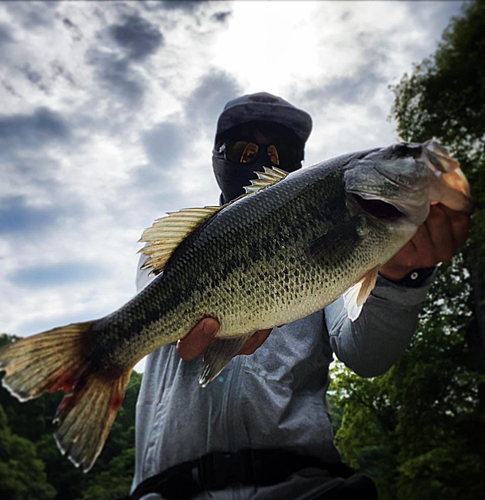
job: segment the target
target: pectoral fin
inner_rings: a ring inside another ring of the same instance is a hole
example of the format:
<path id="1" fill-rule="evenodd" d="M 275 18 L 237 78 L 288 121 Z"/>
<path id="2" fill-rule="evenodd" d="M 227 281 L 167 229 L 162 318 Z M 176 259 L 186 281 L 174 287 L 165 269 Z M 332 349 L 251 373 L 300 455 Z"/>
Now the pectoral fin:
<path id="1" fill-rule="evenodd" d="M 232 338 L 214 339 L 207 349 L 203 352 L 203 366 L 201 374 L 199 378 L 199 384 L 203 387 L 205 387 L 220 374 L 233 357 L 240 351 L 246 341 L 252 334 L 250 333 L 240 337 Z"/>
<path id="2" fill-rule="evenodd" d="M 351 287 L 343 294 L 344 306 L 351 321 L 355 321 L 359 316 L 363 306 L 375 286 L 379 269 L 376 267 L 367 272 L 361 279 L 361 280 Z"/>
<path id="3" fill-rule="evenodd" d="M 354 217 L 349 222 L 336 225 L 332 227 L 324 234 L 312 241 L 309 248 L 309 252 L 310 256 L 316 259 L 325 261 L 337 256 L 343 257 L 352 251 L 361 239 L 360 231 L 361 222 L 360 218 Z"/>

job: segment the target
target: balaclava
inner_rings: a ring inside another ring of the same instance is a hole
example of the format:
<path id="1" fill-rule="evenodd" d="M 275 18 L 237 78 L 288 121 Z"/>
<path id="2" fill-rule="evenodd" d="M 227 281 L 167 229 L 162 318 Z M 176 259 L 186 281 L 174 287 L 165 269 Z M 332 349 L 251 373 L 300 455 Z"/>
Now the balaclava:
<path id="1" fill-rule="evenodd" d="M 237 126 L 255 121 L 280 124 L 291 130 L 301 142 L 302 149 L 312 129 L 312 121 L 309 114 L 297 108 L 283 99 L 265 92 L 246 95 L 228 102 L 218 120 L 216 135 L 216 145 L 220 136 Z M 263 156 L 248 164 L 234 163 L 225 159 L 224 153 L 218 151 L 214 147 L 212 160 L 215 177 L 222 192 L 221 203 L 225 203 L 234 199 L 244 193 L 243 187 L 250 185 L 250 179 L 256 179 L 255 171 L 262 171 L 262 166 L 268 166 L 268 159 Z M 301 160 L 293 166 L 285 165 L 284 170 L 293 171 L 301 167 Z"/>

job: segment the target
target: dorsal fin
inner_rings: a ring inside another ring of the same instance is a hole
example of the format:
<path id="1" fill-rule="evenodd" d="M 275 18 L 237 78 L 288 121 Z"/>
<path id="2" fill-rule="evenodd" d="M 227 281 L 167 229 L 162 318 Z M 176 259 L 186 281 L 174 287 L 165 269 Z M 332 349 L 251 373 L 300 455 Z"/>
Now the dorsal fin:
<path id="1" fill-rule="evenodd" d="M 152 273 L 157 274 L 163 271 L 166 263 L 174 251 L 185 238 L 193 231 L 217 212 L 221 210 L 225 206 L 207 206 L 207 207 L 183 209 L 177 212 L 169 212 L 167 217 L 163 217 L 155 221 L 152 226 L 144 231 L 139 241 L 149 243 L 147 245 L 138 252 L 150 257 L 140 269 L 145 269 L 152 268 Z"/>
<path id="2" fill-rule="evenodd" d="M 177 212 L 168 212 L 168 216 L 157 219 L 151 227 L 145 230 L 139 241 L 149 243 L 138 252 L 149 257 L 140 269 L 152 268 L 152 273 L 157 274 L 162 272 L 166 263 L 174 251 L 187 236 L 199 226 L 223 208 L 233 202 L 227 204 L 222 206 L 210 206 L 198 208 L 191 208 L 183 209 Z M 265 172 L 256 172 L 258 179 L 251 181 L 251 186 L 244 187 L 246 194 L 241 196 L 247 196 L 275 184 L 290 174 L 276 167 L 263 167 Z"/>
<path id="3" fill-rule="evenodd" d="M 287 177 L 289 174 L 283 170 L 273 166 L 274 167 L 263 167 L 265 172 L 255 172 L 259 179 L 250 179 L 251 185 L 244 187 L 246 194 L 251 194 L 273 185 Z"/>

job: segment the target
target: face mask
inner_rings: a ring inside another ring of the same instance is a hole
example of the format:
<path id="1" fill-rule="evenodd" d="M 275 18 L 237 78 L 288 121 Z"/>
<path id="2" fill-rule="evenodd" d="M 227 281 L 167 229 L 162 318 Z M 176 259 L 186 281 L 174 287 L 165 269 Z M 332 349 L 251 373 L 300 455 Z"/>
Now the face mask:
<path id="1" fill-rule="evenodd" d="M 234 163 L 225 159 L 223 152 L 219 152 L 213 151 L 212 163 L 216 180 L 222 192 L 221 199 L 222 204 L 233 200 L 246 192 L 243 187 L 251 185 L 250 180 L 258 178 L 254 172 L 263 172 L 263 166 L 271 166 L 268 158 L 264 157 L 257 159 L 250 163 L 246 164 L 238 163 Z M 288 172 L 293 172 L 301 167 L 301 162 L 298 162 L 295 166 L 290 168 L 286 167 L 282 169 Z"/>

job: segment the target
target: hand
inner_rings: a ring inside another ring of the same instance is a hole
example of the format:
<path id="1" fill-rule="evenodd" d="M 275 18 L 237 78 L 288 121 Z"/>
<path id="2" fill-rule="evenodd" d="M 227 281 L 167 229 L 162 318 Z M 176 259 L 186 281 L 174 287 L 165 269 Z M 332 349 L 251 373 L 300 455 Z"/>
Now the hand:
<path id="1" fill-rule="evenodd" d="M 465 213 L 452 210 L 443 204 L 432 205 L 428 218 L 418 229 L 415 235 L 393 258 L 380 269 L 380 273 L 388 279 L 396 281 L 402 279 L 415 269 L 435 266 L 440 262 L 449 261 L 454 256 L 458 249 L 464 245 L 468 236 L 470 217 Z"/>
<path id="2" fill-rule="evenodd" d="M 217 320 L 210 318 L 204 318 L 182 339 L 178 341 L 177 346 L 178 353 L 184 360 L 189 361 L 194 359 L 202 354 L 215 337 L 220 326 Z M 255 332 L 245 343 L 237 355 L 249 355 L 254 353 L 264 342 L 270 334 L 272 329 L 266 329 Z"/>

